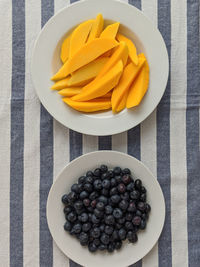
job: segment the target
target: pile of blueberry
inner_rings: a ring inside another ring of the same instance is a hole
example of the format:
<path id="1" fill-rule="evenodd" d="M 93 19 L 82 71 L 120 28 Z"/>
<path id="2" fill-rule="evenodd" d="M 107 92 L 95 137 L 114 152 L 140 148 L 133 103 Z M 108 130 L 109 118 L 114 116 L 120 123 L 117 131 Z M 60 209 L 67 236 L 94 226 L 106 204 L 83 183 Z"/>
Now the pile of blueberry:
<path id="1" fill-rule="evenodd" d="M 116 167 L 112 170 L 108 170 L 107 165 L 102 165 L 93 171 L 88 171 L 85 176 L 82 176 L 78 179 L 78 183 L 72 185 L 70 193 L 63 195 L 62 200 L 63 204 L 65 205 L 64 210 L 66 221 L 64 225 L 64 229 L 77 238 L 82 246 L 88 246 L 89 252 L 94 252 L 98 250 L 107 250 L 108 252 L 112 252 L 116 249 L 120 249 L 122 245 L 122 241 L 128 239 L 130 243 L 134 243 L 138 240 L 137 233 L 139 229 L 145 229 L 147 220 L 151 209 L 150 205 L 146 201 L 146 190 L 141 181 L 138 179 L 134 181 L 128 168 L 122 170 L 120 167 Z"/>

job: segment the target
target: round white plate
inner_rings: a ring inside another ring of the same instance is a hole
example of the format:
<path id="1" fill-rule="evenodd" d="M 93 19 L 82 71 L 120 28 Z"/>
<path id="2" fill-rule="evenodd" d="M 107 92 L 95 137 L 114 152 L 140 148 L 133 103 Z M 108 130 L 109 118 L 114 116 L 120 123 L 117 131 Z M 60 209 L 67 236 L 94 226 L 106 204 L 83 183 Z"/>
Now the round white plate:
<path id="1" fill-rule="evenodd" d="M 165 90 L 168 78 L 169 66 L 168 56 L 165 44 L 160 33 L 144 15 L 141 11 L 132 6 L 122 2 L 114 0 L 85 0 L 73 4 L 67 7 L 62 10 L 49 20 L 42 30 L 36 42 L 32 59 L 32 77 L 39 99 L 50 114 L 57 120 L 64 125 L 76 131 L 86 134 L 102 136 L 116 134 L 127 130 L 142 122 L 157 106 Z M 84 114 L 74 110 L 66 105 L 61 99 L 61 96 L 56 92 L 49 89 L 53 83 L 50 78 L 61 66 L 59 55 L 62 41 L 68 32 L 81 22 L 95 17 L 98 13 L 102 13 L 105 19 L 106 24 L 116 21 L 121 23 L 119 31 L 133 40 L 137 48 L 138 53 L 144 52 L 148 60 L 150 68 L 150 82 L 149 89 L 142 102 L 138 107 L 131 109 L 122 111 L 121 113 L 113 115 L 111 111 L 94 114 Z"/>
<path id="2" fill-rule="evenodd" d="M 82 156 L 74 160 L 65 167 L 56 180 L 51 189 L 48 197 L 47 206 L 47 219 L 49 228 L 53 238 L 60 249 L 70 258 L 83 266 L 92 267 L 111 267 L 109 266 L 121 267 L 128 266 L 136 262 L 145 256 L 153 247 L 156 243 L 161 233 L 163 227 L 165 216 L 165 205 L 162 191 L 156 179 L 148 169 L 138 160 L 126 154 L 113 151 L 97 151 Z M 151 211 L 147 225 L 146 231 L 140 231 L 138 235 L 138 242 L 134 244 L 124 243 L 122 249 L 113 253 L 96 252 L 95 254 L 90 253 L 87 248 L 82 247 L 76 239 L 64 231 L 63 226 L 65 222 L 65 218 L 63 212 L 63 205 L 61 202 L 61 196 L 69 191 L 72 184 L 77 181 L 80 176 L 86 173 L 86 171 L 95 168 L 102 164 L 106 164 L 111 168 L 118 166 L 123 168 L 128 167 L 132 172 L 133 176 L 141 179 L 147 190 L 147 200 L 151 207 Z"/>

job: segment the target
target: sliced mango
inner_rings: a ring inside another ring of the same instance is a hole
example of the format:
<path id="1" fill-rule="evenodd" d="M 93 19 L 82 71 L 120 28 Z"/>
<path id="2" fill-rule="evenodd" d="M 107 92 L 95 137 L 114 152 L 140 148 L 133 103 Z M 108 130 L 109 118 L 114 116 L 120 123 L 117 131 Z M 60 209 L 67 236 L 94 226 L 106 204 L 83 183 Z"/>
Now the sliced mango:
<path id="1" fill-rule="evenodd" d="M 79 101 L 85 101 L 99 97 L 104 95 L 112 89 L 118 84 L 120 78 L 123 71 L 123 64 L 121 60 L 120 59 L 117 64 L 106 73 L 101 79 L 97 79 L 97 78 L 89 84 L 83 88 L 81 93 L 73 97 L 72 96 L 72 100 Z"/>
<path id="2" fill-rule="evenodd" d="M 84 112 L 93 112 L 102 110 L 106 110 L 111 108 L 111 101 L 109 99 L 105 98 L 87 101 L 88 102 L 83 102 L 73 101 L 72 99 L 68 98 L 63 98 L 63 101 L 71 107 L 76 110 Z"/>
<path id="3" fill-rule="evenodd" d="M 111 98 L 112 94 L 112 92 L 110 90 L 109 92 L 102 96 L 102 97 L 107 98 Z"/>
<path id="4" fill-rule="evenodd" d="M 71 97 L 80 93 L 82 89 L 81 87 L 75 87 L 71 88 L 65 88 L 59 91 L 58 93 L 63 96 L 70 97 Z"/>
<path id="5" fill-rule="evenodd" d="M 114 47 L 118 46 L 119 43 L 115 40 L 114 39 L 102 38 L 97 38 L 88 43 L 85 44 L 73 57 L 66 61 L 62 67 L 60 69 L 51 79 L 54 80 L 58 80 L 62 79 L 66 77 L 71 73 L 82 67 L 97 58 L 104 53 Z"/>
<path id="6" fill-rule="evenodd" d="M 145 56 L 142 54 L 141 53 L 139 59 L 139 63 L 137 66 L 133 63 L 132 62 L 125 67 L 122 76 L 118 85 L 114 88 L 111 100 L 112 104 L 112 108 L 113 112 L 115 112 L 117 107 L 119 104 L 123 96 L 129 88 L 131 84 L 132 83 L 139 72 L 143 65 L 146 60 Z"/>
<path id="7" fill-rule="evenodd" d="M 110 25 L 109 25 L 104 29 L 100 36 L 100 38 L 111 38 L 115 39 L 116 36 L 119 28 L 120 23 L 118 22 L 115 23 Z"/>
<path id="8" fill-rule="evenodd" d="M 86 42 L 89 42 L 99 37 L 103 29 L 104 24 L 104 20 L 102 14 L 98 14 L 92 26 L 92 28 L 88 38 L 88 41 Z"/>
<path id="9" fill-rule="evenodd" d="M 126 107 L 129 108 L 139 105 L 144 96 L 147 91 L 149 83 L 149 66 L 147 60 L 146 60 L 142 68 L 134 82 L 130 88 L 127 100 Z"/>
<path id="10" fill-rule="evenodd" d="M 109 58 L 103 57 L 104 58 L 99 58 L 93 61 L 86 65 L 74 72 L 68 82 L 68 85 L 71 86 L 79 86 L 84 85 L 89 81 L 90 81 L 95 78 L 106 63 L 107 62 Z"/>
<path id="11" fill-rule="evenodd" d="M 137 51 L 135 46 L 133 42 L 129 39 L 123 35 L 118 33 L 116 38 L 117 38 L 118 41 L 123 41 L 127 44 L 129 52 L 129 56 L 134 64 L 136 65 L 138 64 L 138 60 Z"/>
<path id="12" fill-rule="evenodd" d="M 127 99 L 129 91 L 130 90 L 127 90 L 124 95 L 123 95 L 121 100 L 119 104 L 116 109 L 116 112 L 119 112 L 123 110 L 126 106 Z"/>
<path id="13" fill-rule="evenodd" d="M 75 30 L 72 32 L 70 41 L 69 56 L 70 58 L 74 56 L 76 53 L 86 42 L 91 29 L 94 22 L 94 20 L 90 20 L 86 21 L 77 26 Z"/>
<path id="14" fill-rule="evenodd" d="M 110 58 L 98 75 L 97 78 L 100 78 L 105 74 L 120 60 L 122 60 L 124 67 L 126 64 L 126 63 L 128 56 L 128 49 L 127 45 L 123 42 L 120 42 L 119 46 L 117 47 L 115 51 Z"/>
<path id="15" fill-rule="evenodd" d="M 68 36 L 63 42 L 61 46 L 60 58 L 63 63 L 67 62 L 66 61 L 69 57 L 70 41 L 71 36 Z"/>
<path id="16" fill-rule="evenodd" d="M 67 87 L 68 85 L 69 87 L 68 83 L 70 79 L 70 76 L 68 76 L 68 77 L 58 81 L 50 88 L 53 90 L 59 90 Z"/>

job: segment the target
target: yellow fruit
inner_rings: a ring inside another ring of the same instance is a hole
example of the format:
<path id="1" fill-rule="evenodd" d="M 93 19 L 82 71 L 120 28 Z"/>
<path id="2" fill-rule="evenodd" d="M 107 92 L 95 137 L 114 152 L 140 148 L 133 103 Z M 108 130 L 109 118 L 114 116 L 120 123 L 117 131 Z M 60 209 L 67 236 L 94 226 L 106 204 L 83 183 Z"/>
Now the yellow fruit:
<path id="1" fill-rule="evenodd" d="M 70 88 L 65 88 L 59 91 L 58 93 L 63 96 L 70 97 L 71 97 L 80 93 L 82 89 L 81 87 L 74 87 Z"/>
<path id="2" fill-rule="evenodd" d="M 99 37 L 103 29 L 104 24 L 104 20 L 102 14 L 98 14 L 92 26 L 92 28 L 88 38 L 88 42 L 89 42 Z"/>
<path id="3" fill-rule="evenodd" d="M 100 38 L 111 38 L 115 39 L 117 33 L 119 28 L 120 23 L 118 22 L 115 23 L 110 25 L 109 25 L 104 29 L 100 36 Z"/>
<path id="4" fill-rule="evenodd" d="M 71 36 L 68 36 L 63 42 L 61 46 L 60 58 L 63 63 L 67 62 L 66 61 L 69 57 L 69 56 L 70 40 Z"/>
<path id="5" fill-rule="evenodd" d="M 51 88 L 53 90 L 59 90 L 65 88 L 69 86 L 68 83 L 70 79 L 70 76 L 68 76 L 68 77 L 63 79 L 56 82 L 55 83 Z"/>

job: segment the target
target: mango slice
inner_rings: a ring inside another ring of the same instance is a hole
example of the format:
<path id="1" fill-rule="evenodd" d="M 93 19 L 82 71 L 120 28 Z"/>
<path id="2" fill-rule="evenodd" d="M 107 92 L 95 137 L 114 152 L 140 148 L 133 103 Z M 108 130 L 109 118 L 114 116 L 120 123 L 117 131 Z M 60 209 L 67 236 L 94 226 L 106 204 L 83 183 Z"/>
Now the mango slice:
<path id="1" fill-rule="evenodd" d="M 106 98 L 111 98 L 112 94 L 112 92 L 110 91 L 101 97 Z"/>
<path id="2" fill-rule="evenodd" d="M 139 105 L 144 96 L 147 91 L 149 83 L 149 66 L 147 60 L 146 60 L 143 66 L 136 79 L 130 88 L 127 100 L 126 107 L 129 108 Z"/>
<path id="3" fill-rule="evenodd" d="M 70 76 L 68 76 L 68 77 L 58 81 L 50 88 L 53 90 L 59 90 L 67 87 L 68 85 L 69 87 L 68 83 L 70 79 Z"/>
<path id="4" fill-rule="evenodd" d="M 105 98 L 100 98 L 95 100 L 91 100 L 86 102 L 81 102 L 73 101 L 72 99 L 68 98 L 63 98 L 63 101 L 74 109 L 79 111 L 86 112 L 93 112 L 102 110 L 106 110 L 111 108 L 111 103 L 109 99 Z"/>
<path id="5" fill-rule="evenodd" d="M 71 88 L 65 88 L 59 91 L 58 93 L 63 96 L 70 97 L 71 97 L 80 93 L 82 89 L 81 87 L 75 87 Z"/>
<path id="6" fill-rule="evenodd" d="M 116 108 L 116 112 L 119 112 L 123 110 L 126 106 L 127 99 L 129 91 L 130 90 L 127 90 L 124 95 L 123 95 L 121 100 L 119 104 Z"/>
<path id="7" fill-rule="evenodd" d="M 98 14 L 92 26 L 92 28 L 88 38 L 88 42 L 89 42 L 99 37 L 103 29 L 104 24 L 104 20 L 102 14 Z"/>
<path id="8" fill-rule="evenodd" d="M 131 84 L 139 72 L 143 65 L 146 60 L 145 56 L 142 53 L 139 58 L 139 63 L 137 66 L 131 62 L 131 63 L 127 65 L 124 69 L 124 71 L 120 80 L 119 84 L 114 88 L 111 100 L 113 113 L 114 112 L 115 112 L 117 107 L 119 104 L 123 96 L 129 88 Z"/>
<path id="9" fill-rule="evenodd" d="M 106 63 L 107 62 L 109 58 L 103 57 L 105 58 L 99 58 L 93 61 L 86 65 L 74 72 L 68 82 L 68 85 L 71 86 L 80 86 L 84 85 L 88 82 L 95 78 Z"/>
<path id="10" fill-rule="evenodd" d="M 92 26 L 94 22 L 94 20 L 90 20 L 86 21 L 77 26 L 75 30 L 72 32 L 70 41 L 69 56 L 70 58 L 74 56 L 79 49 L 86 43 L 88 36 L 91 30 Z"/>
<path id="11" fill-rule="evenodd" d="M 104 29 L 100 36 L 100 38 L 111 38 L 115 39 L 116 36 L 119 28 L 120 23 L 118 22 L 115 23 L 110 25 L 109 25 Z"/>
<path id="12" fill-rule="evenodd" d="M 119 46 L 117 47 L 115 51 L 110 58 L 98 75 L 97 78 L 100 78 L 105 74 L 120 60 L 122 60 L 124 67 L 126 64 L 126 63 L 128 56 L 128 49 L 127 45 L 123 42 L 120 42 Z"/>
<path id="13" fill-rule="evenodd" d="M 63 63 L 67 62 L 66 61 L 69 57 L 70 41 L 71 35 L 66 38 L 65 39 L 62 44 L 61 47 L 60 58 L 62 62 Z"/>
<path id="14" fill-rule="evenodd" d="M 114 47 L 118 46 L 119 43 L 115 40 L 114 39 L 102 38 L 97 38 L 88 43 L 85 44 L 73 57 L 66 61 L 62 67 L 60 69 L 51 79 L 54 80 L 58 80 L 62 79 L 66 77 L 71 73 L 82 67 L 97 58 L 104 53 Z"/>
<path id="15" fill-rule="evenodd" d="M 104 95 L 112 89 L 118 84 L 120 78 L 123 71 L 123 64 L 121 60 L 117 62 L 117 64 L 106 73 L 101 79 L 97 79 L 97 78 L 89 84 L 83 88 L 81 93 L 73 97 L 72 96 L 72 100 L 77 101 L 85 101 L 93 99 Z"/>
<path id="16" fill-rule="evenodd" d="M 138 60 L 137 51 L 135 46 L 132 41 L 123 35 L 118 33 L 116 38 L 117 38 L 118 41 L 123 41 L 127 44 L 129 52 L 129 56 L 134 64 L 136 65 L 138 64 Z"/>

